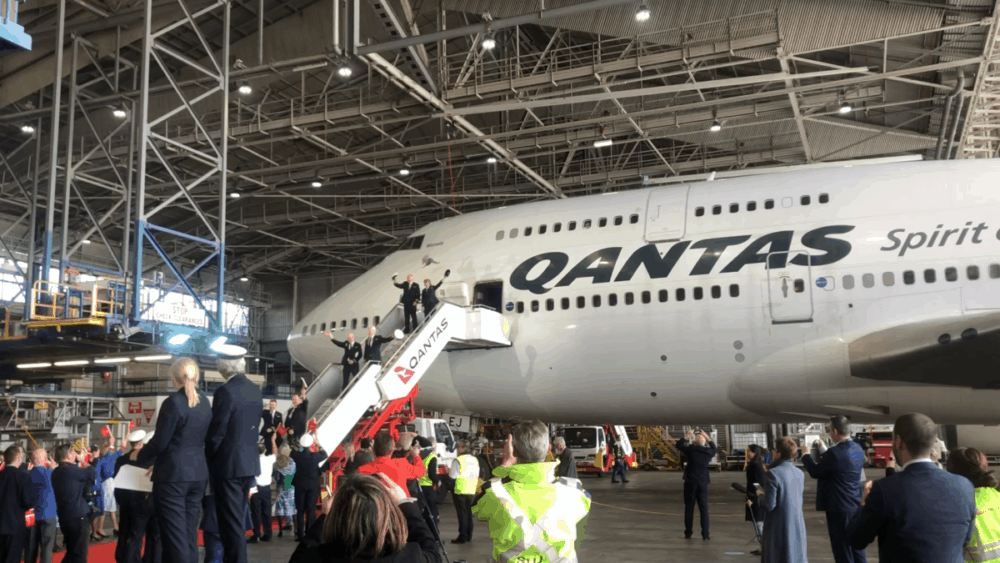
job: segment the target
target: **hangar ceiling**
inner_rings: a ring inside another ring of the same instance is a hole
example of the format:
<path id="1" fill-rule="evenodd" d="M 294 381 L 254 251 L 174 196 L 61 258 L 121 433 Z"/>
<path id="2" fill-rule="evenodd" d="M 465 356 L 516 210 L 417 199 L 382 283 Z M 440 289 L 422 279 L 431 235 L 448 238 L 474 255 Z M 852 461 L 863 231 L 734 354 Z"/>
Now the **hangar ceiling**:
<path id="1" fill-rule="evenodd" d="M 933 158 L 993 158 L 998 150 L 995 2 L 988 0 L 685 0 L 648 2 L 650 19 L 638 22 L 634 15 L 642 2 L 550 0 L 495 2 L 473 0 L 361 0 L 357 12 L 339 0 L 257 0 L 230 2 L 229 103 L 207 87 L 203 70 L 222 57 L 225 20 L 211 0 L 151 0 L 150 33 L 160 33 L 164 65 L 150 65 L 149 119 L 166 116 L 154 129 L 166 164 L 152 160 L 140 179 L 138 164 L 145 2 L 138 0 L 66 0 L 58 159 L 52 167 L 51 124 L 61 0 L 25 0 L 20 20 L 35 40 L 34 51 L 0 53 L 0 213 L 9 227 L 2 240 L 14 251 L 27 249 L 32 235 L 24 228 L 32 197 L 63 212 L 62 189 L 51 202 L 46 187 L 53 169 L 62 187 L 69 162 L 74 196 L 67 210 L 69 253 L 97 232 L 112 256 L 124 257 L 123 245 L 138 211 L 131 193 L 144 186 L 143 212 L 178 233 L 207 237 L 206 221 L 225 209 L 228 276 L 276 279 L 304 271 L 357 271 L 367 268 L 419 227 L 441 218 L 504 205 L 632 188 L 648 180 L 750 168 L 912 154 Z M 204 177 L 212 166 L 202 157 L 226 125 L 229 196 L 221 208 L 218 183 L 203 182 L 180 198 L 175 184 Z M 358 25 L 359 55 L 341 54 L 334 36 L 335 22 Z M 183 262 L 198 264 L 206 252 L 192 244 L 175 243 L 166 250 Z M 167 113 L 181 104 L 177 92 L 192 100 L 184 113 Z M 74 83 L 79 96 L 71 119 L 68 98 Z M 187 12 L 198 28 L 174 23 Z M 348 78 L 337 72 L 346 64 L 353 72 Z"/>

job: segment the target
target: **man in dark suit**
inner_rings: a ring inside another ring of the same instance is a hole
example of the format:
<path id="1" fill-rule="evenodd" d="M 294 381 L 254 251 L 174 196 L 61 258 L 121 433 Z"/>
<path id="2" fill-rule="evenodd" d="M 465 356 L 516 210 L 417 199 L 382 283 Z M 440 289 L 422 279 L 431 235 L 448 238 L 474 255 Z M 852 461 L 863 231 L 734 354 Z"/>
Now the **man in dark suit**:
<path id="1" fill-rule="evenodd" d="M 867 563 L 864 550 L 852 549 L 847 530 L 849 522 L 860 504 L 862 483 L 861 476 L 864 460 L 863 449 L 850 437 L 849 420 L 842 415 L 832 416 L 827 426 L 827 431 L 834 443 L 828 450 L 820 441 L 813 445 L 817 453 L 803 455 L 802 463 L 809 475 L 818 480 L 817 489 L 817 510 L 826 512 L 827 525 L 835 563 Z M 814 461 L 814 455 L 819 455 L 819 459 Z"/>
<path id="2" fill-rule="evenodd" d="M 30 474 L 25 470 L 20 468 L 25 456 L 20 446 L 12 445 L 5 450 L 3 455 L 5 466 L 0 473 L 0 523 L 0 563 L 20 563 L 27 532 L 25 512 L 34 508 L 36 498 L 32 488 Z"/>
<path id="3" fill-rule="evenodd" d="M 577 479 L 578 475 L 576 464 L 572 451 L 566 445 L 564 436 L 558 436 L 552 442 L 552 451 L 558 459 L 558 463 L 556 476 Z"/>
<path id="4" fill-rule="evenodd" d="M 72 448 L 72 444 L 62 444 L 55 449 L 56 461 L 60 464 L 52 473 L 52 484 L 57 507 L 57 513 L 60 529 L 63 535 L 66 548 L 66 555 L 63 560 L 64 563 L 86 563 L 88 555 L 88 516 L 91 508 L 84 495 L 89 495 L 96 478 L 96 470 L 92 467 L 84 469 L 77 465 L 77 454 Z"/>
<path id="5" fill-rule="evenodd" d="M 404 332 L 408 334 L 411 332 L 411 319 L 412 321 L 412 330 L 416 329 L 418 325 L 416 314 L 416 308 L 421 300 L 421 291 L 419 285 L 414 282 L 414 276 L 409 274 L 405 283 L 395 283 L 396 275 L 392 276 L 393 285 L 403 290 L 400 298 L 400 302 L 404 307 L 405 326 Z"/>
<path id="6" fill-rule="evenodd" d="M 274 398 L 269 401 L 269 409 L 262 411 L 261 419 L 262 418 L 260 435 L 263 439 L 266 452 L 265 455 L 269 456 L 274 454 L 272 446 L 272 436 L 275 436 L 277 428 L 282 424 L 282 417 L 281 413 L 277 411 L 277 402 Z M 283 443 L 279 436 L 274 442 L 278 447 Z"/>
<path id="7" fill-rule="evenodd" d="M 677 447 L 688 459 L 684 472 L 685 532 L 685 538 L 690 539 L 693 534 L 693 521 L 694 507 L 697 502 L 700 516 L 700 522 L 703 540 L 710 540 L 707 493 L 710 481 L 708 465 L 717 452 L 717 448 L 708 435 L 701 430 L 696 436 L 694 431 L 688 431 L 683 439 L 677 443 Z"/>
<path id="8" fill-rule="evenodd" d="M 300 440 L 299 447 L 291 452 L 290 456 L 296 466 L 296 472 L 292 480 L 295 492 L 296 513 L 295 518 L 295 531 L 299 542 L 303 541 L 306 533 L 314 524 L 316 517 L 316 505 L 320 487 L 319 481 L 321 472 L 320 465 L 330 456 L 317 444 L 317 452 L 310 451 L 315 441 L 312 434 L 305 434 Z"/>
<path id="9" fill-rule="evenodd" d="M 330 339 L 333 344 L 345 350 L 341 362 L 343 378 L 343 385 L 342 389 L 346 389 L 352 378 L 358 373 L 360 364 L 363 356 L 363 352 L 360 344 L 356 342 L 353 333 L 349 333 L 346 341 L 339 341 L 331 337 L 331 333 L 327 332 L 326 334 Z"/>
<path id="10" fill-rule="evenodd" d="M 974 534 L 977 511 L 974 488 L 969 479 L 938 469 L 929 456 L 937 436 L 937 427 L 929 417 L 915 413 L 902 416 L 895 421 L 893 433 L 893 452 L 902 470 L 875 483 L 867 482 L 862 505 L 849 524 L 849 539 L 853 548 L 862 550 L 877 538 L 880 563 L 963 563 L 963 549 L 969 545 Z"/>
<path id="11" fill-rule="evenodd" d="M 206 453 L 209 464 L 220 535 L 226 563 L 247 563 L 245 517 L 249 500 L 249 492 L 260 472 L 260 460 L 258 450 L 258 443 L 260 415 L 258 410 L 262 400 L 261 388 L 252 382 L 244 375 L 245 361 L 242 354 L 220 357 L 217 361 L 217 368 L 227 382 L 215 391 L 212 407 L 212 419 L 206 439 Z"/>
<path id="12" fill-rule="evenodd" d="M 57 522 L 57 510 L 51 477 L 52 475 L 47 452 L 44 448 L 37 447 L 31 452 L 32 468 L 28 471 L 32 482 L 33 495 L 36 500 L 34 508 L 35 522 L 33 528 L 29 529 L 27 535 L 25 555 L 25 561 L 32 563 L 52 563 L 52 555 L 55 543 Z"/>
<path id="13" fill-rule="evenodd" d="M 363 358 L 365 361 L 381 363 L 381 354 L 380 347 L 384 344 L 394 340 L 393 336 L 384 337 L 376 334 L 376 327 L 370 327 L 368 331 L 368 338 L 365 340 L 363 350 Z"/>
<path id="14" fill-rule="evenodd" d="M 307 424 L 308 401 L 305 397 L 305 388 L 299 393 L 294 394 L 292 398 L 292 407 L 287 411 L 285 419 L 288 432 L 287 434 L 290 446 L 293 450 L 297 446 L 299 438 L 306 434 Z"/>

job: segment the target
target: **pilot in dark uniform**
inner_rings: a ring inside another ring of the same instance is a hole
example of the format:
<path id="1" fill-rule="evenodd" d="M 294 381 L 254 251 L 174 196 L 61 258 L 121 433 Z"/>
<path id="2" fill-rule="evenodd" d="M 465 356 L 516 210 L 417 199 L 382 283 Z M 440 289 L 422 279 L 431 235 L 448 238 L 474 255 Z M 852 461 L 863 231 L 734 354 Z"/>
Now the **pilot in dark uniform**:
<path id="1" fill-rule="evenodd" d="M 249 491 L 254 485 L 261 468 L 257 446 L 260 420 L 258 410 L 262 400 L 261 388 L 244 376 L 245 362 L 240 348 L 240 354 L 221 357 L 217 360 L 217 369 L 227 382 L 215 391 L 212 406 L 212 418 L 207 438 L 206 447 L 218 520 L 218 528 L 226 563 L 247 563 L 245 517 L 249 500 Z"/>
<path id="2" fill-rule="evenodd" d="M 157 530 L 148 526 L 154 514 L 153 499 L 150 493 L 116 487 L 114 494 L 120 510 L 120 522 L 119 537 L 115 551 L 115 563 L 139 563 L 143 545 L 143 537 L 147 537 L 146 550 L 147 556 L 144 560 L 153 560 L 152 553 L 159 543 Z M 128 454 L 118 457 L 114 464 L 114 476 L 117 477 L 122 468 L 127 465 L 148 469 L 152 463 L 141 464 L 132 460 L 130 454 L 142 449 L 146 432 L 142 430 L 135 430 L 127 436 L 131 448 Z M 157 536 L 152 540 L 148 540 L 151 535 Z M 153 529 L 154 534 L 146 533 Z"/>
<path id="3" fill-rule="evenodd" d="M 277 411 L 277 400 L 271 399 L 269 403 L 269 410 L 262 411 L 260 429 L 260 435 L 263 439 L 266 450 L 266 455 L 273 455 L 271 437 L 276 434 L 277 427 L 282 424 L 282 417 L 281 413 Z M 276 445 L 280 447 L 283 441 L 280 437 L 276 437 Z"/>
<path id="4" fill-rule="evenodd" d="M 353 333 L 347 335 L 347 341 L 339 341 L 331 337 L 331 342 L 345 350 L 341 362 L 343 377 L 343 385 L 342 389 L 346 389 L 351 380 L 358 372 L 363 355 L 362 349 L 360 344 L 356 342 Z"/>
<path id="5" fill-rule="evenodd" d="M 421 299 L 425 316 L 425 320 L 437 305 L 438 301 L 435 292 L 443 283 L 446 278 L 450 275 L 450 270 L 446 270 L 444 277 L 436 284 L 432 285 L 430 279 L 424 279 L 424 288 L 421 293 Z"/>
<path id="6" fill-rule="evenodd" d="M 180 358 L 169 369 L 173 380 L 180 389 L 166 398 L 161 407 L 157 419 L 154 437 L 136 455 L 136 460 L 141 464 L 152 462 L 154 467 L 152 478 L 154 505 L 163 545 L 163 560 L 170 563 L 193 562 L 198 559 L 198 527 L 201 504 L 209 478 L 208 467 L 205 454 L 206 438 L 212 418 L 212 410 L 207 398 L 196 390 L 199 373 L 197 364 L 189 358 Z"/>
<path id="7" fill-rule="evenodd" d="M 401 296 L 400 301 L 403 305 L 404 309 L 405 325 L 404 332 L 408 334 L 411 332 L 411 319 L 412 321 L 412 330 L 416 329 L 418 325 L 416 314 L 416 308 L 421 299 L 421 292 L 420 288 L 414 281 L 413 274 L 407 276 L 406 283 L 395 283 L 396 276 L 392 276 L 393 285 L 403 290 Z"/>
<path id="8" fill-rule="evenodd" d="M 296 472 L 292 480 L 292 484 L 295 490 L 295 502 L 296 506 L 295 523 L 295 531 L 299 542 L 303 541 L 307 532 L 312 528 L 316 518 L 316 505 L 319 493 L 320 485 L 321 464 L 330 456 L 317 444 L 318 452 L 311 452 L 311 446 L 315 443 L 312 434 L 305 434 L 300 440 L 300 447 L 293 450 L 290 455 L 296 466 Z"/>
<path id="9" fill-rule="evenodd" d="M 376 334 L 376 327 L 370 327 L 368 333 L 368 338 L 365 340 L 363 350 L 363 357 L 365 361 L 379 363 L 381 362 L 381 345 L 389 342 L 395 339 L 391 336 L 385 337 Z"/>

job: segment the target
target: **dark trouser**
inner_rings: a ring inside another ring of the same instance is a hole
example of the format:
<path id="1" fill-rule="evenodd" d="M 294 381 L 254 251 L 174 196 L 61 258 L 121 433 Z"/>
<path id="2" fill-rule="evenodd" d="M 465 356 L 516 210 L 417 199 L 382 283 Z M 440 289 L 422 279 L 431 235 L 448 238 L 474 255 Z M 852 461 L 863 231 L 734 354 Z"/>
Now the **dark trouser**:
<path id="1" fill-rule="evenodd" d="M 142 553 L 143 539 L 146 534 L 148 525 L 153 515 L 153 507 L 151 498 L 145 493 L 134 491 L 121 490 L 116 492 L 116 498 L 118 502 L 120 511 L 119 528 L 119 537 L 115 552 L 115 562 L 120 563 L 139 563 Z M 147 544 L 147 552 L 151 551 L 152 546 Z"/>
<path id="2" fill-rule="evenodd" d="M 27 535 L 25 553 L 25 563 L 35 563 L 39 561 L 42 563 L 52 563 L 52 555 L 55 543 L 57 523 L 56 517 L 41 520 L 36 519 L 35 525 L 27 530 Z"/>
<path id="3" fill-rule="evenodd" d="M 154 482 L 153 495 L 157 521 L 162 540 L 163 559 L 171 563 L 194 562 L 198 560 L 198 528 L 201 503 L 206 487 L 206 481 L 172 483 Z"/>
<path id="4" fill-rule="evenodd" d="M 459 539 L 467 542 L 472 540 L 474 518 L 472 514 L 472 506 L 476 495 L 452 494 L 459 522 Z"/>
<path id="5" fill-rule="evenodd" d="M 866 556 L 864 550 L 855 550 L 851 547 L 847 529 L 853 513 L 826 511 L 827 526 L 830 538 L 833 555 L 836 563 L 866 563 Z"/>
<path id="6" fill-rule="evenodd" d="M 412 330 L 414 330 L 418 327 L 418 323 L 416 313 L 417 313 L 416 306 L 412 304 L 408 304 L 404 303 L 404 314 L 405 322 L 404 333 L 411 333 L 411 318 L 412 320 Z"/>
<path id="7" fill-rule="evenodd" d="M 297 539 L 301 541 L 312 527 L 316 519 L 316 505 L 319 492 L 318 488 L 313 488 L 307 489 L 297 486 L 295 488 L 295 503 L 296 507 L 295 522 L 295 531 Z"/>
<path id="8" fill-rule="evenodd" d="M 358 374 L 359 368 L 358 363 L 342 365 L 343 383 L 342 390 L 346 389 L 350 382 L 352 378 Z"/>
<path id="9" fill-rule="evenodd" d="M 247 559 L 246 548 L 246 524 L 245 519 L 250 490 L 255 481 L 255 477 L 238 477 L 229 479 L 217 479 L 214 483 L 214 492 L 219 534 L 224 548 L 224 562 L 229 563 L 246 563 Z"/>
<path id="10" fill-rule="evenodd" d="M 143 552 L 142 563 L 162 563 L 162 541 L 158 522 L 154 512 L 151 511 L 151 515 L 147 523 L 146 529 L 144 553 Z M 150 505 L 152 508 L 152 501 Z"/>
<path id="11" fill-rule="evenodd" d="M 623 481 L 626 479 L 625 474 L 625 468 L 624 464 L 619 462 L 615 462 L 613 466 L 612 483 L 616 481 L 619 475 L 621 476 L 621 480 Z"/>
<path id="12" fill-rule="evenodd" d="M 0 562 L 5 563 L 20 563 L 24 548 L 25 533 L 21 532 L 13 534 L 0 534 Z"/>
<path id="13" fill-rule="evenodd" d="M 420 486 L 425 500 L 431 514 L 435 519 L 439 515 L 437 503 L 437 492 L 433 486 Z"/>
<path id="14" fill-rule="evenodd" d="M 258 485 L 258 492 L 251 497 L 251 514 L 253 530 L 253 536 L 267 540 L 271 539 L 272 531 L 271 500 L 271 495 L 270 486 L 262 486 Z"/>
<path id="15" fill-rule="evenodd" d="M 59 525 L 63 535 L 66 549 L 66 554 L 62 561 L 65 563 L 86 563 L 88 555 L 89 544 L 88 543 L 90 533 L 88 517 L 76 517 L 78 518 L 59 519 Z"/>
<path id="16" fill-rule="evenodd" d="M 707 496 L 707 491 L 708 487 L 707 483 L 702 483 L 690 481 L 685 481 L 684 486 L 685 516 L 685 535 L 690 537 L 693 533 L 693 519 L 695 502 L 697 503 L 700 515 L 700 520 L 701 530 L 703 538 L 709 538 L 709 518 Z"/>

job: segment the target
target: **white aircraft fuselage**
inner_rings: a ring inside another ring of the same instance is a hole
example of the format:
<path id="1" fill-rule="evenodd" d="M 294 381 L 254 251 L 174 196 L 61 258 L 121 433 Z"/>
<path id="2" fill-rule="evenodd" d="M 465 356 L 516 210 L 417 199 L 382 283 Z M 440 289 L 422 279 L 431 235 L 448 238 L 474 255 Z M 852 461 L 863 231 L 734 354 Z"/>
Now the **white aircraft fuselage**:
<path id="1" fill-rule="evenodd" d="M 457 216 L 423 227 L 383 261 L 327 299 L 295 326 L 287 341 L 293 358 L 316 374 L 342 354 L 323 334 L 334 322 L 338 340 L 352 332 L 363 341 L 368 320 L 387 313 L 399 300 L 400 291 L 389 280 L 394 273 L 436 283 L 451 269 L 438 297 L 467 295 L 500 308 L 510 318 L 513 347 L 443 352 L 420 382 L 418 407 L 449 412 L 538 418 L 546 422 L 688 424 L 802 421 L 842 412 L 858 422 L 887 422 L 906 412 L 921 411 L 941 423 L 999 423 L 1000 247 L 1000 161 L 979 160 L 889 164 L 799 171 L 526 204 Z M 501 298 L 478 284 L 502 284 Z"/>

